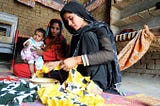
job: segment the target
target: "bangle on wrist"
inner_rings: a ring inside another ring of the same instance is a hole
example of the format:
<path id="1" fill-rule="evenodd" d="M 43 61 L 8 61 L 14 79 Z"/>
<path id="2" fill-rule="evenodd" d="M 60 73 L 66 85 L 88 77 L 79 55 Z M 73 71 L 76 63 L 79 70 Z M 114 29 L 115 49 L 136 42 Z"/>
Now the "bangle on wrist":
<path id="1" fill-rule="evenodd" d="M 88 58 L 86 54 L 85 54 L 80 57 L 82 57 L 82 61 L 84 65 L 85 66 L 89 66 L 89 62 Z"/>
<path id="2" fill-rule="evenodd" d="M 86 66 L 86 61 L 85 63 L 84 55 L 80 56 L 82 57 L 82 61 L 84 66 Z"/>

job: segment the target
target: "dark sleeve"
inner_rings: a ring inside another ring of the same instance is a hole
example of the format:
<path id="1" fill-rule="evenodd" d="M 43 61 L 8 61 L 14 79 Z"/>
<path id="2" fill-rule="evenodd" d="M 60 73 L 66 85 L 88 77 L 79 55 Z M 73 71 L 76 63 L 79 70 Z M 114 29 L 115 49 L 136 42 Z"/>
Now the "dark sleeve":
<path id="1" fill-rule="evenodd" d="M 64 38 L 62 42 L 62 56 L 65 57 L 67 56 L 67 40 Z"/>
<path id="2" fill-rule="evenodd" d="M 107 36 L 107 32 L 108 33 L 106 29 L 104 28 L 100 28 L 97 33 L 91 32 L 86 33 L 85 37 L 89 37 L 90 40 L 94 40 L 92 41 L 96 42 L 96 39 L 97 39 L 98 45 L 98 49 L 100 49 L 94 52 L 93 51 L 89 53 L 86 54 L 86 56 L 84 56 L 84 58 L 87 57 L 86 60 L 88 57 L 88 60 L 89 64 L 87 65 L 93 65 L 107 63 L 108 61 L 112 61 L 114 59 L 114 55 L 112 46 L 111 41 L 109 36 Z M 91 43 L 93 44 L 89 43 L 86 45 L 89 45 L 89 49 L 91 45 L 93 49 L 95 46 L 96 48 L 96 43 Z M 89 42 L 93 42 L 91 41 L 86 41 Z M 95 38 L 92 37 L 96 37 L 96 38 L 95 40 Z M 88 39 L 88 38 L 84 38 L 87 39 Z"/>
<path id="3" fill-rule="evenodd" d="M 67 44 L 67 42 L 65 38 L 62 40 L 62 47 L 66 48 Z"/>

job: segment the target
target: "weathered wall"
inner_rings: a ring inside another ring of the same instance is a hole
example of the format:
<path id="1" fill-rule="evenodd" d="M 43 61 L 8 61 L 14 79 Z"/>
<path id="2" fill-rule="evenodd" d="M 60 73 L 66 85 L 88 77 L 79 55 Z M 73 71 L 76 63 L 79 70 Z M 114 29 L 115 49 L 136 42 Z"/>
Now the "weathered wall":
<path id="1" fill-rule="evenodd" d="M 160 9 L 156 9 L 156 8 L 155 4 L 159 2 L 160 2 L 160 0 L 128 0 L 128 3 L 127 0 L 120 1 L 118 2 L 118 0 L 114 0 L 117 1 L 116 3 L 112 3 L 111 16 L 111 27 L 114 33 L 117 34 L 124 29 L 128 29 L 130 28 L 136 30 L 142 29 L 145 23 L 146 24 L 152 28 L 152 27 L 159 26 L 160 22 L 159 18 L 160 16 Z"/>
<path id="2" fill-rule="evenodd" d="M 123 71 L 122 72 L 123 74 L 130 73 L 137 73 L 137 75 L 151 75 L 153 77 L 158 77 L 156 76 L 160 77 L 160 44 L 157 44 L 157 42 L 154 42 L 157 40 L 154 40 L 151 45 L 149 49 L 145 55 L 136 63 L 134 65 Z M 124 41 L 126 42 L 116 42 L 117 46 L 118 54 L 120 50 L 122 50 L 129 41 Z"/>
<path id="3" fill-rule="evenodd" d="M 46 29 L 47 25 L 50 20 L 50 19 L 55 18 L 60 18 L 59 13 L 59 11 L 49 8 L 37 2 L 36 1 L 35 7 L 30 7 L 19 2 L 15 0 L 0 0 L 0 11 L 3 12 L 9 13 L 17 16 L 18 18 L 18 29 L 21 36 L 25 36 L 27 35 L 32 36 L 36 28 L 41 27 L 45 29 Z M 99 20 L 107 21 L 105 20 L 108 19 L 108 23 L 110 18 L 106 18 L 106 13 L 108 13 L 104 11 L 106 11 L 106 4 L 103 4 L 103 5 L 96 9 L 92 12 L 95 17 Z M 66 31 L 65 27 L 63 32 L 64 34 L 68 40 L 69 43 L 70 41 L 70 34 Z M 87 2 L 87 0 L 78 0 L 83 4 Z"/>
<path id="4" fill-rule="evenodd" d="M 121 30 L 129 28 L 136 30 L 139 30 L 143 28 L 143 25 L 147 24 L 150 28 L 159 26 L 160 22 L 159 18 L 160 16 L 160 11 L 159 9 L 155 9 L 155 4 L 158 2 L 160 2 L 160 0 L 154 0 L 156 1 L 150 0 L 144 0 L 146 1 L 141 0 L 137 1 L 138 0 L 129 0 L 127 3 L 127 0 L 120 1 L 116 0 L 117 1 L 116 3 L 112 3 L 111 16 L 111 27 L 115 34 L 115 35 L 119 33 Z M 160 36 L 157 36 L 152 43 L 149 49 L 146 54 L 142 57 L 140 61 L 139 61 L 131 67 L 125 70 L 124 73 L 132 73 L 145 74 L 157 76 L 160 76 Z M 123 42 L 116 42 L 118 52 L 129 42 L 127 41 Z"/>
<path id="5" fill-rule="evenodd" d="M 46 29 L 47 26 L 49 21 L 51 20 L 49 19 L 56 18 L 60 18 L 59 13 L 59 12 L 50 8 L 46 7 L 45 6 L 41 4 L 36 2 L 35 8 L 34 6 L 33 8 L 26 5 L 20 3 L 15 0 L 0 0 L 0 11 L 3 12 L 9 13 L 17 16 L 18 18 L 18 27 L 19 33 L 21 36 L 25 36 L 27 35 L 32 36 L 34 34 L 34 30 L 37 28 L 41 27 L 45 29 Z M 64 30 L 64 35 L 68 35 L 69 34 L 65 31 Z M 68 38 L 69 40 L 69 36 L 65 36 Z"/>
<path id="6" fill-rule="evenodd" d="M 140 61 L 139 60 L 136 64 L 129 68 L 124 71 L 124 73 L 137 73 L 141 75 L 151 75 L 153 77 L 160 77 L 160 52 L 147 52 Z"/>

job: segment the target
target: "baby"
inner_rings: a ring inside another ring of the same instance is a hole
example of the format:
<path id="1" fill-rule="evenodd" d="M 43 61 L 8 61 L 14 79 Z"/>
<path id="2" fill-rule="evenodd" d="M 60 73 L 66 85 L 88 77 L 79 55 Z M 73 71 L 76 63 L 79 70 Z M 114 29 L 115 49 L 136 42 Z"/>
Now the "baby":
<path id="1" fill-rule="evenodd" d="M 36 70 L 41 70 L 42 66 L 44 62 L 42 58 L 42 56 L 40 56 L 34 52 L 34 49 L 43 49 L 45 45 L 44 44 L 44 40 L 43 42 L 45 35 L 45 30 L 43 28 L 39 28 L 35 30 L 35 33 L 33 37 L 31 37 L 23 43 L 24 48 L 21 51 L 21 56 L 22 60 L 23 60 L 29 64 L 29 68 L 31 73 L 32 78 L 35 77 L 34 74 L 35 76 L 34 71 L 34 63 L 36 67 Z"/>

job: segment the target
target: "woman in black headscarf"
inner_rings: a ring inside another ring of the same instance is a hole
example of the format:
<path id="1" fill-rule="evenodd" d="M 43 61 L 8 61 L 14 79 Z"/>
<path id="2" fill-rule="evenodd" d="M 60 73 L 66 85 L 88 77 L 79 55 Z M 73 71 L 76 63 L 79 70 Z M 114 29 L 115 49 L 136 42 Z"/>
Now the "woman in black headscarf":
<path id="1" fill-rule="evenodd" d="M 115 45 L 114 38 L 113 34 L 108 25 L 102 22 L 99 22 L 91 16 L 91 14 L 80 4 L 74 1 L 71 1 L 64 6 L 60 14 L 64 24 L 66 28 L 73 36 L 72 35 L 71 48 L 71 57 L 66 59 L 60 63 L 61 68 L 62 68 L 67 71 L 78 65 L 77 70 L 84 76 L 90 76 L 91 80 L 92 80 L 104 91 L 112 93 L 119 94 L 120 93 L 116 90 L 117 86 L 121 81 L 121 75 L 117 58 L 116 46 Z"/>

